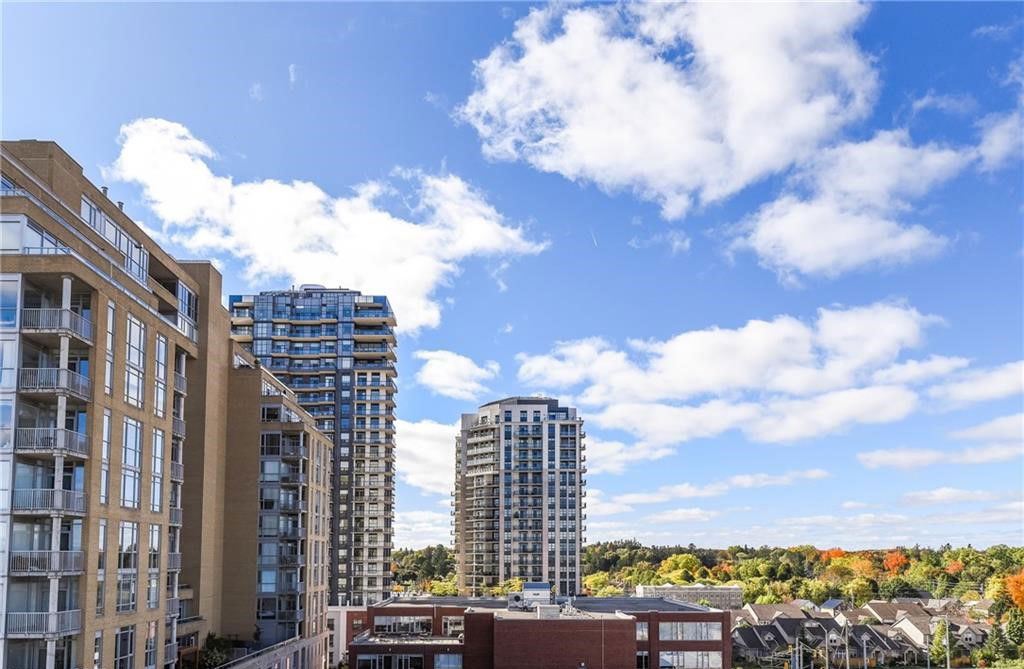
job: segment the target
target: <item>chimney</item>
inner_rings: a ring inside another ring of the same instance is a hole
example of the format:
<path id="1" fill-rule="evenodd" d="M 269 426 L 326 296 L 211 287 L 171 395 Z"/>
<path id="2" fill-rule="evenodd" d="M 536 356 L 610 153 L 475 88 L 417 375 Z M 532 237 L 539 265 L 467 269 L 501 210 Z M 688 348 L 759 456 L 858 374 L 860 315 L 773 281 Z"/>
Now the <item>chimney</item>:
<path id="1" fill-rule="evenodd" d="M 121 201 L 119 201 L 116 203 L 118 208 L 123 211 L 123 209 L 124 203 Z"/>
<path id="2" fill-rule="evenodd" d="M 104 196 L 107 196 L 108 192 L 108 187 L 106 186 L 101 186 L 100 189 Z"/>

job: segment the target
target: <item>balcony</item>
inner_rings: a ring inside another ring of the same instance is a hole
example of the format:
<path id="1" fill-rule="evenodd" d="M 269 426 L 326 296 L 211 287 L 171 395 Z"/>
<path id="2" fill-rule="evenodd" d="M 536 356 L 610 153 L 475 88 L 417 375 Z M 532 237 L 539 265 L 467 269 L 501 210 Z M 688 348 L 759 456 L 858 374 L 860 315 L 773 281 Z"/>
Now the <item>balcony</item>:
<path id="1" fill-rule="evenodd" d="M 283 539 L 302 539 L 306 537 L 306 527 L 282 527 L 278 529 L 278 536 Z"/>
<path id="2" fill-rule="evenodd" d="M 172 461 L 170 464 L 170 479 L 178 481 L 184 481 L 184 467 L 182 463 Z"/>
<path id="3" fill-rule="evenodd" d="M 37 514 L 52 515 L 62 513 L 80 515 L 84 515 L 86 511 L 86 496 L 84 492 L 59 489 L 14 489 L 12 496 L 12 510 L 21 514 Z"/>
<path id="4" fill-rule="evenodd" d="M 180 613 L 180 600 L 176 597 L 168 597 L 166 600 L 166 617 L 178 617 Z"/>
<path id="5" fill-rule="evenodd" d="M 298 444 L 285 443 L 280 446 L 280 454 L 282 458 L 291 459 L 298 458 L 303 459 L 308 457 L 308 452 L 305 446 Z"/>
<path id="6" fill-rule="evenodd" d="M 83 572 L 84 558 L 84 551 L 12 550 L 10 554 L 10 574 L 18 576 L 31 576 L 51 574 L 56 575 L 70 575 Z"/>
<path id="7" fill-rule="evenodd" d="M 292 473 L 283 473 L 279 475 L 279 482 L 283 485 L 299 485 L 307 483 L 307 478 L 306 473 L 294 472 Z"/>
<path id="8" fill-rule="evenodd" d="M 187 394 L 187 380 L 185 375 L 175 372 L 174 375 L 174 391 L 184 395 Z"/>
<path id="9" fill-rule="evenodd" d="M 17 428 L 15 438 L 15 450 L 20 453 L 59 455 L 69 457 L 86 458 L 89 454 L 89 440 L 87 435 L 62 428 L 50 427 L 38 427 L 36 428 Z"/>
<path id="10" fill-rule="evenodd" d="M 186 435 L 186 424 L 184 420 L 178 417 L 172 417 L 172 435 L 177 437 L 184 438 Z"/>
<path id="11" fill-rule="evenodd" d="M 164 649 L 164 662 L 167 663 L 173 662 L 177 660 L 178 652 L 178 644 L 175 642 L 165 644 Z"/>
<path id="12" fill-rule="evenodd" d="M 82 617 L 80 609 L 55 612 L 8 612 L 6 618 L 6 633 L 9 638 L 50 638 L 73 635 L 80 633 L 82 625 Z"/>
<path id="13" fill-rule="evenodd" d="M 19 390 L 24 393 L 43 394 L 72 395 L 87 402 L 91 397 L 91 383 L 89 378 L 71 370 L 62 368 L 21 368 L 19 376 Z"/>
<path id="14" fill-rule="evenodd" d="M 93 344 L 93 330 L 91 321 L 69 309 L 51 308 L 43 309 L 23 309 L 21 313 L 21 330 L 27 333 L 65 335 L 74 337 L 87 344 Z"/>
<path id="15" fill-rule="evenodd" d="M 181 552 L 171 552 L 167 554 L 167 570 L 181 570 Z"/>

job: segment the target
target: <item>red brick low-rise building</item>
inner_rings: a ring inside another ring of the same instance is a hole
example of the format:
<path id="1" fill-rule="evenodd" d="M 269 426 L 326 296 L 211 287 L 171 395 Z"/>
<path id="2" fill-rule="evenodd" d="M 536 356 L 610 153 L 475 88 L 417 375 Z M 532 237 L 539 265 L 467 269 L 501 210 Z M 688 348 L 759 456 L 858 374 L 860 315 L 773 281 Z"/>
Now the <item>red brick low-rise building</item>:
<path id="1" fill-rule="evenodd" d="M 731 645 L 728 613 L 664 598 L 577 598 L 557 604 L 542 604 L 530 609 L 510 608 L 504 599 L 426 597 L 392 599 L 367 608 L 364 616 L 351 616 L 347 633 L 350 668 L 357 669 L 640 669 L 667 667 L 686 669 L 731 669 Z"/>

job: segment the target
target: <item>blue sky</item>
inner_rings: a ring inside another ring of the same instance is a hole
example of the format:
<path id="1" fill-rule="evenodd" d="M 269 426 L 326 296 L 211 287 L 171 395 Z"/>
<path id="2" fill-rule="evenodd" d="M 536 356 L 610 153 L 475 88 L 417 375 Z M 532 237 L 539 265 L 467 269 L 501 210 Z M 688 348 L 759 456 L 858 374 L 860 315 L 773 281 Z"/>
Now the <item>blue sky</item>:
<path id="1" fill-rule="evenodd" d="M 391 295 L 401 325 L 398 544 L 446 541 L 454 421 L 478 402 L 513 394 L 549 393 L 575 403 L 588 421 L 590 538 L 710 545 L 815 543 L 820 546 L 1022 542 L 1022 330 L 1021 7 L 1016 3 L 825 5 L 785 14 L 786 7 L 591 5 L 538 8 L 525 4 L 325 4 L 5 5 L 3 11 L 3 138 L 53 138 L 178 257 L 215 257 L 224 272 L 226 294 L 317 282 Z"/>

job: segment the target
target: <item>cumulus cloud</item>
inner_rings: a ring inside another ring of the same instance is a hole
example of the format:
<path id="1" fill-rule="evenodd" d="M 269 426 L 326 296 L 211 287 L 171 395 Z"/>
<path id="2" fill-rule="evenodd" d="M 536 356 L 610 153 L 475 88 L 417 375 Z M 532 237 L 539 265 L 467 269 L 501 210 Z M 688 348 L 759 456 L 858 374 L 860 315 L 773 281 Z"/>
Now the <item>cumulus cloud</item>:
<path id="1" fill-rule="evenodd" d="M 459 432 L 458 424 L 443 424 L 431 420 L 409 421 L 396 419 L 396 427 L 400 442 L 396 457 L 399 462 L 397 470 L 402 481 L 427 493 L 449 495 L 454 487 L 455 439 Z"/>
<path id="2" fill-rule="evenodd" d="M 967 490 L 950 487 L 940 487 L 935 489 L 909 492 L 902 496 L 906 502 L 913 504 L 930 505 L 935 504 L 960 503 L 992 500 L 997 496 L 990 491 L 976 490 Z"/>
<path id="3" fill-rule="evenodd" d="M 420 350 L 413 354 L 414 358 L 425 361 L 416 375 L 416 381 L 438 394 L 457 399 L 471 401 L 490 391 L 482 382 L 495 378 L 500 371 L 500 364 L 494 361 L 488 361 L 479 366 L 470 358 L 450 351 L 440 350 Z"/>
<path id="4" fill-rule="evenodd" d="M 851 36 L 869 10 L 863 5 L 749 5 L 697 3 L 693 4 L 634 4 L 588 7 L 550 6 L 534 10 L 516 22 L 513 35 L 475 65 L 476 88 L 456 115 L 477 129 L 485 156 L 501 160 L 522 160 L 541 171 L 558 173 L 569 179 L 590 182 L 610 191 L 630 189 L 640 197 L 660 204 L 664 217 L 679 218 L 696 202 L 717 201 L 806 157 L 848 123 L 864 116 L 870 109 L 878 83 L 869 59 Z"/>
<path id="5" fill-rule="evenodd" d="M 840 143 L 803 162 L 793 180 L 792 189 L 766 204 L 737 228 L 742 232 L 731 248 L 752 250 L 765 265 L 789 280 L 800 274 L 830 277 L 870 265 L 893 265 L 936 254 L 944 248 L 948 240 L 920 225 L 903 223 L 900 219 L 910 207 L 909 202 L 957 174 L 974 159 L 973 150 L 952 148 L 935 143 L 914 146 L 906 130 L 880 131 L 867 141 Z"/>
<path id="6" fill-rule="evenodd" d="M 430 174 L 415 170 L 397 170 L 390 181 L 372 181 L 357 185 L 349 196 L 333 197 L 312 182 L 267 180 L 243 182 L 215 174 L 209 164 L 215 160 L 214 150 L 179 123 L 147 117 L 121 127 L 121 152 L 107 174 L 112 178 L 139 184 L 149 206 L 163 222 L 166 234 L 190 250 L 230 254 L 243 261 L 246 279 L 347 286 L 371 293 L 387 294 L 399 313 L 400 326 L 409 330 L 439 325 L 442 309 L 435 292 L 460 272 L 462 262 L 475 257 L 508 257 L 541 252 L 547 244 L 529 240 L 522 228 L 510 225 L 479 191 L 454 174 Z M 402 216 L 392 213 L 385 204 L 401 195 L 410 205 Z"/>
<path id="7" fill-rule="evenodd" d="M 942 321 L 899 302 L 882 302 L 864 306 L 821 309 L 811 322 L 784 315 L 768 320 L 753 320 L 735 329 L 715 328 L 686 331 L 665 340 L 630 340 L 623 349 L 599 337 L 557 343 L 547 354 L 518 354 L 519 380 L 529 386 L 571 390 L 577 403 L 591 407 L 586 419 L 599 428 L 622 430 L 636 438 L 634 442 L 607 441 L 592 462 L 603 471 L 621 472 L 629 460 L 654 459 L 671 453 L 674 444 L 738 429 L 752 439 L 765 442 L 790 442 L 841 431 L 858 424 L 885 423 L 900 420 L 918 407 L 918 396 L 908 383 L 938 376 L 967 363 L 939 357 L 916 366 L 900 359 L 906 351 L 922 346 L 927 328 Z"/>
<path id="8" fill-rule="evenodd" d="M 781 474 L 756 473 L 734 475 L 725 479 L 701 485 L 686 483 L 663 486 L 651 492 L 621 494 L 612 499 L 615 503 L 629 505 L 659 503 L 677 499 L 714 497 L 723 495 L 731 490 L 793 485 L 798 482 L 823 479 L 831 476 L 827 471 L 819 469 L 789 471 Z"/>
<path id="9" fill-rule="evenodd" d="M 1013 396 L 1024 392 L 1024 361 L 1017 361 L 990 368 L 973 370 L 969 370 L 944 383 L 933 386 L 928 389 L 928 395 L 943 406 L 956 407 Z"/>
<path id="10" fill-rule="evenodd" d="M 999 442 L 1024 442 L 1024 412 L 997 418 L 975 426 L 952 432 L 950 436 L 959 439 Z"/>
<path id="11" fill-rule="evenodd" d="M 864 466 L 870 469 L 888 468 L 901 469 L 916 469 L 939 463 L 968 464 L 983 464 L 1010 460 L 1024 455 L 1021 444 L 995 444 L 948 451 L 933 449 L 916 449 L 910 448 L 882 449 L 858 453 L 857 458 Z"/>
<path id="12" fill-rule="evenodd" d="M 968 358 L 933 355 L 924 360 L 909 360 L 905 362 L 895 364 L 877 371 L 873 375 L 873 380 L 877 383 L 915 384 L 938 377 L 942 377 L 969 365 L 970 362 Z"/>
<path id="13" fill-rule="evenodd" d="M 395 527 L 394 540 L 396 548 L 409 548 L 418 549 L 430 545 L 450 545 L 450 537 L 451 519 L 449 513 L 421 510 L 416 511 L 400 511 L 395 514 Z"/>
<path id="14" fill-rule="evenodd" d="M 719 511 L 705 509 L 697 507 L 686 507 L 662 511 L 647 517 L 646 522 L 657 524 L 661 524 L 693 522 L 707 522 L 719 515 Z"/>

